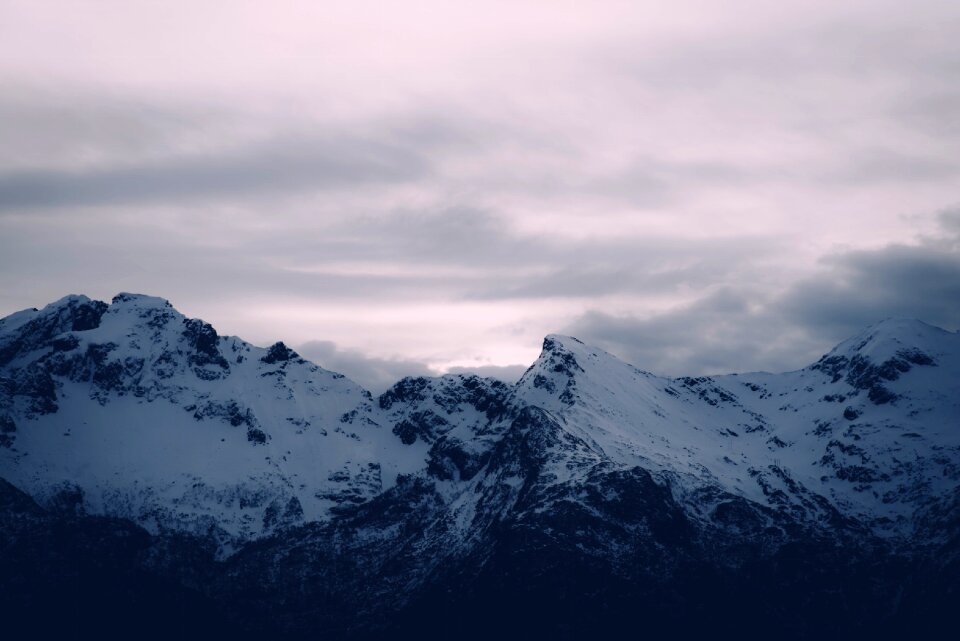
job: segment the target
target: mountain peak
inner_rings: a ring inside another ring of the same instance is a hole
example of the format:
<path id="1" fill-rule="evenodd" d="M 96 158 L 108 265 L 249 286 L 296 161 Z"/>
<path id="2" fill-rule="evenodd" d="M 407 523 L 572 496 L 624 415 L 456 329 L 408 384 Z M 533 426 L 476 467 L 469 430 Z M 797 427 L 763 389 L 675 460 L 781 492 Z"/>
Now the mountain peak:
<path id="1" fill-rule="evenodd" d="M 843 379 L 855 389 L 867 391 L 870 400 L 877 405 L 895 401 L 899 395 L 887 388 L 888 384 L 899 379 L 901 375 L 912 370 L 916 366 L 928 367 L 937 366 L 942 362 L 953 362 L 960 353 L 960 335 L 935 327 L 914 319 L 886 319 L 867 328 L 856 335 L 842 342 L 808 369 L 812 371 L 820 371 L 831 377 L 833 383 Z M 950 378 L 951 374 L 940 374 L 940 377 Z"/>
<path id="2" fill-rule="evenodd" d="M 557 334 L 550 334 L 544 337 L 542 349 L 545 351 L 568 350 L 567 351 L 586 348 L 586 345 L 580 340 L 572 336 Z"/>
<path id="3" fill-rule="evenodd" d="M 539 365 L 552 372 L 572 376 L 576 371 L 583 372 L 583 368 L 578 361 L 578 356 L 581 357 L 592 350 L 580 340 L 573 337 L 554 334 L 550 334 L 544 338 L 541 354 L 534 366 Z"/>
<path id="4" fill-rule="evenodd" d="M 157 549 L 138 545 L 130 551 L 164 573 L 189 569 L 184 581 L 218 595 L 225 586 L 277 603 L 380 600 L 384 592 L 354 593 L 352 585 L 402 585 L 418 600 L 438 594 L 434 576 L 495 576 L 469 562 L 492 559 L 511 577 L 517 568 L 533 567 L 539 578 L 544 552 L 560 564 L 547 583 L 592 576 L 596 567 L 610 567 L 618 582 L 649 566 L 641 592 L 629 594 L 630 612 L 678 568 L 704 594 L 700 576 L 720 577 L 708 600 L 730 585 L 713 567 L 687 573 L 693 553 L 712 561 L 728 548 L 750 565 L 765 560 L 751 552 L 836 541 L 838 577 L 849 573 L 850 542 L 872 550 L 931 547 L 956 522 L 953 501 L 960 487 L 960 399 L 960 335 L 911 320 L 889 319 L 868 328 L 807 369 L 779 374 L 660 379 L 571 336 L 548 334 L 539 357 L 516 385 L 461 374 L 403 379 L 376 399 L 346 378 L 311 365 L 282 342 L 263 348 L 219 335 L 211 324 L 182 316 L 165 299 L 122 292 L 111 305 L 77 296 L 0 321 L 0 474 L 72 528 L 86 514 L 107 525 L 126 518 L 160 537 Z M 271 595 L 249 577 L 263 576 L 289 587 L 288 570 L 317 592 Z M 370 573 L 355 577 L 322 566 L 314 576 L 293 558 L 322 559 Z M 0 480 L 0 509 L 28 504 Z M 0 518 L 0 540 L 8 523 L 17 541 L 47 541 L 20 535 L 22 518 Z M 896 573 L 890 579 L 891 604 L 900 600 L 900 586 L 916 579 Z M 502 556 L 503 537 L 534 556 Z M 209 550 L 211 567 L 193 571 L 200 549 Z M 542 585 L 524 576 L 523 596 Z M 112 546 L 117 537 L 84 535 Z M 63 531 L 39 521 L 38 533 Z M 163 554 L 164 566 L 154 565 L 153 549 Z M 725 604 L 710 621 L 727 617 Z M 228 564 L 213 563 L 236 550 Z M 680 565 L 662 565 L 666 553 Z"/>
<path id="5" fill-rule="evenodd" d="M 266 355 L 261 358 L 261 361 L 268 364 L 273 364 L 300 358 L 298 354 L 293 350 L 287 347 L 282 341 L 278 341 L 269 347 Z"/>
<path id="6" fill-rule="evenodd" d="M 538 398 L 538 403 L 547 403 L 546 397 L 555 396 L 568 405 L 575 401 L 584 385 L 588 388 L 603 388 L 611 384 L 611 377 L 624 376 L 631 379 L 638 374 L 644 374 L 634 367 L 601 349 L 586 344 L 574 337 L 556 334 L 550 334 L 544 338 L 542 351 L 537 360 L 520 379 L 517 385 L 533 398 Z"/>
<path id="7" fill-rule="evenodd" d="M 172 308 L 171 303 L 165 299 L 148 295 L 135 293 L 121 292 L 112 298 L 112 305 L 127 306 L 142 308 Z"/>
<path id="8" fill-rule="evenodd" d="M 561 374 L 572 376 L 578 372 L 583 373 L 588 369 L 601 371 L 611 368 L 617 371 L 628 370 L 632 373 L 640 371 L 632 365 L 598 347 L 587 344 L 575 337 L 557 334 L 549 334 L 544 338 L 542 352 L 531 369 L 538 368 Z"/>
<path id="9" fill-rule="evenodd" d="M 108 306 L 100 301 L 95 301 L 81 295 L 68 295 L 40 310 L 33 309 L 19 312 L 0 321 L 0 365 L 6 364 L 18 357 L 29 353 L 39 348 L 56 336 L 68 331 L 85 331 L 98 327 Z"/>
<path id="10" fill-rule="evenodd" d="M 81 294 L 69 294 L 45 306 L 45 309 L 49 309 L 79 305 L 91 302 L 91 300 L 88 296 Z"/>
<path id="11" fill-rule="evenodd" d="M 868 327 L 859 333 L 837 345 L 827 356 L 845 356 L 849 358 L 857 355 L 875 362 L 884 362 L 908 352 L 926 354 L 932 357 L 944 348 L 944 343 L 957 335 L 919 320 L 906 318 L 887 318 Z"/>

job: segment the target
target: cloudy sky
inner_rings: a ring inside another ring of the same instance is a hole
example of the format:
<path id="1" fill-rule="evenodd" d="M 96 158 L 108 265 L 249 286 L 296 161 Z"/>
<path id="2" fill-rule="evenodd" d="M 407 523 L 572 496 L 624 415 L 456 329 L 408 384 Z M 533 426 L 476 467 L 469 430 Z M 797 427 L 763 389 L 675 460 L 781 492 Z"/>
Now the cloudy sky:
<path id="1" fill-rule="evenodd" d="M 960 4 L 954 0 L 650 1 L 441 2 L 3 0 L 0 4 L 0 315 L 79 292 L 107 300 L 121 290 L 163 295 L 182 311 L 260 345 L 282 339 L 316 361 L 377 389 L 403 374 L 472 370 L 510 378 L 535 358 L 545 333 L 570 333 L 656 373 L 673 375 L 802 367 L 844 337 L 887 316 L 911 316 L 954 330 L 960 325 Z"/>

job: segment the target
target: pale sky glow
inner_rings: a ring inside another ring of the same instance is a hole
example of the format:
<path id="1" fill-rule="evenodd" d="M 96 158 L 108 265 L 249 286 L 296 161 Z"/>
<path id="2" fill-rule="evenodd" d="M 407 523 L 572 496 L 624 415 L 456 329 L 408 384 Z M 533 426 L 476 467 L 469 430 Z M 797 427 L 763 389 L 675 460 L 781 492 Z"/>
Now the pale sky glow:
<path id="1" fill-rule="evenodd" d="M 121 290 L 167 297 L 180 310 L 261 345 L 281 338 L 320 363 L 377 389 L 398 376 L 470 367 L 511 378 L 535 357 L 545 333 L 572 333 L 653 372 L 675 374 L 800 367 L 853 331 L 888 316 L 911 316 L 957 330 L 960 316 L 960 3 L 943 0 L 580 2 L 255 2 L 208 0 L 161 2 L 6 0 L 0 4 L 0 315 L 76 292 L 107 300 Z"/>

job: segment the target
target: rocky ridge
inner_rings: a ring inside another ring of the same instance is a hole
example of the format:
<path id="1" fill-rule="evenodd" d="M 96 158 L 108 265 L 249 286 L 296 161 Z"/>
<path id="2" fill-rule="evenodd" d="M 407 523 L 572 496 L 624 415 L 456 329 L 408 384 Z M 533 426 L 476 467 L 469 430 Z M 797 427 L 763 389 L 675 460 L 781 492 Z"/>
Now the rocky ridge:
<path id="1" fill-rule="evenodd" d="M 424 632 L 424 615 L 448 633 L 496 632 L 497 622 L 462 627 L 483 608 L 497 608 L 517 628 L 544 625 L 560 636 L 623 628 L 638 608 L 663 629 L 695 631 L 684 612 L 697 608 L 714 630 L 729 626 L 731 613 L 752 612 L 751 630 L 762 631 L 784 617 L 796 625 L 796 637 L 914 623 L 922 612 L 930 623 L 954 596 L 960 507 L 960 336 L 916 321 L 886 320 L 838 346 L 819 361 L 797 372 L 667 379 L 642 371 L 571 337 L 547 336 L 540 357 L 515 385 L 464 375 L 403 379 L 377 399 L 335 372 L 310 364 L 280 342 L 263 350 L 182 315 L 161 299 L 121 293 L 109 305 L 75 296 L 0 320 L 0 477 L 20 522 L 69 522 L 83 530 L 90 519 L 111 519 L 141 533 L 142 547 L 127 564 L 209 600 L 243 631 L 294 635 L 319 629 L 341 637 Z M 569 612 L 550 621 L 544 612 L 567 603 Z M 787 608 L 772 595 L 801 599 Z M 202 570 L 184 568 L 187 556 Z"/>

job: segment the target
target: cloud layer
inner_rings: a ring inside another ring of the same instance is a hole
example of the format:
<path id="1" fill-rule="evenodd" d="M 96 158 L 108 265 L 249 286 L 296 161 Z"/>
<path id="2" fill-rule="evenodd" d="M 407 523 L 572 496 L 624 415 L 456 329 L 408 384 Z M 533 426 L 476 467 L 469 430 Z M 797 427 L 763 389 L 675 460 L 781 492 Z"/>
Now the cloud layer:
<path id="1" fill-rule="evenodd" d="M 589 311 L 568 326 L 566 330 L 656 372 L 673 375 L 715 373 L 761 369 L 775 371 L 806 366 L 831 346 L 876 321 L 893 317 L 921 318 L 929 323 L 956 330 L 960 321 L 960 229 L 957 212 L 944 212 L 939 216 L 942 236 L 922 238 L 910 244 L 891 244 L 877 249 L 837 252 L 823 257 L 815 273 L 800 279 L 782 291 L 757 290 L 746 285 L 725 287 L 690 304 L 644 318 L 610 315 L 598 310 Z"/>
<path id="2" fill-rule="evenodd" d="M 230 332 L 263 344 L 282 338 L 324 365 L 376 388 L 403 374 L 474 371 L 514 378 L 537 354 L 543 334 L 560 331 L 578 334 L 651 371 L 672 374 L 799 367 L 860 327 L 888 316 L 912 316 L 956 330 L 959 323 L 960 50 L 955 35 L 960 5 L 938 0 L 804 3 L 607 2 L 416 3 L 253 3 L 210 0 L 154 5 L 11 0 L 0 11 L 0 314 L 42 304 L 72 291 L 107 298 L 124 289 L 154 293 Z"/>

